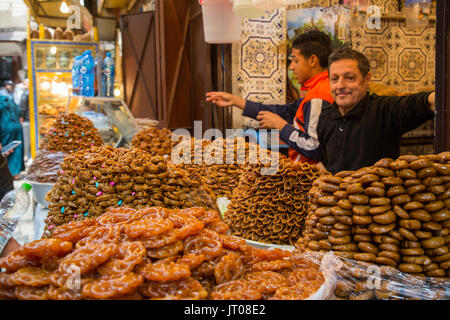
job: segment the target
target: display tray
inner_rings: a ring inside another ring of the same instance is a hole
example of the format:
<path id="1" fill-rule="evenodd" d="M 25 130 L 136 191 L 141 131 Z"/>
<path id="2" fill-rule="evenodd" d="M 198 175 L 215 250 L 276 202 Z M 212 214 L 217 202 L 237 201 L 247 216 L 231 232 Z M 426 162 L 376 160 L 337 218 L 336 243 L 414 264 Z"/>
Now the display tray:
<path id="1" fill-rule="evenodd" d="M 39 204 L 45 208 L 48 208 L 49 203 L 45 199 L 45 195 L 53 188 L 54 184 L 55 183 L 44 183 L 32 181 L 28 181 L 31 186 L 32 186 L 32 190 L 34 195 L 34 197 Z"/>
<path id="2" fill-rule="evenodd" d="M 290 251 L 292 251 L 296 248 L 294 246 L 286 245 L 269 244 L 255 241 L 245 239 L 245 240 L 247 244 L 257 248 L 269 249 L 273 248 L 277 248 Z"/>

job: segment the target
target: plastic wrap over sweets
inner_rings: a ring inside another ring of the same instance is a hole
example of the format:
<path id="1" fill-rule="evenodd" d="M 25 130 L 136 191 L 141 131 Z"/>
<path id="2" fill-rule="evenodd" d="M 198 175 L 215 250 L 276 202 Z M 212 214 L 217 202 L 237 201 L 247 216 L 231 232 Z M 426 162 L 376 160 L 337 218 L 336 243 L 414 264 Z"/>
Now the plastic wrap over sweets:
<path id="1" fill-rule="evenodd" d="M 326 253 L 320 262 L 320 271 L 323 273 L 325 280 L 321 287 L 312 295 L 305 300 L 329 300 L 333 298 L 334 294 L 333 290 L 334 290 L 336 283 L 337 277 L 336 272 L 342 267 L 342 263 L 339 258 L 331 252 Z M 309 260 L 314 260 L 314 258 L 307 253 L 303 253 L 302 256 Z"/>
<path id="2" fill-rule="evenodd" d="M 332 289 L 329 299 L 343 300 L 446 300 L 450 299 L 450 281 L 445 278 L 416 276 L 402 272 L 392 267 L 386 266 L 381 266 L 374 264 L 341 257 L 333 254 L 333 259 L 329 259 L 330 252 L 326 253 L 314 252 L 304 252 L 305 256 L 316 263 L 321 265 L 321 271 L 325 274 L 325 278 L 331 277 L 335 277 L 335 285 Z M 327 269 L 332 272 L 327 274 Z"/>
<path id="3" fill-rule="evenodd" d="M 333 250 L 336 254 L 345 258 L 394 267 L 402 272 L 421 276 L 450 278 L 450 152 L 445 152 L 435 155 L 418 156 L 412 155 L 403 155 L 396 159 L 381 159 L 372 166 L 353 171 L 341 171 L 334 176 L 324 175 L 315 180 L 309 194 L 308 214 L 305 218 L 305 228 L 296 246 L 300 248 L 316 251 L 323 251 Z"/>

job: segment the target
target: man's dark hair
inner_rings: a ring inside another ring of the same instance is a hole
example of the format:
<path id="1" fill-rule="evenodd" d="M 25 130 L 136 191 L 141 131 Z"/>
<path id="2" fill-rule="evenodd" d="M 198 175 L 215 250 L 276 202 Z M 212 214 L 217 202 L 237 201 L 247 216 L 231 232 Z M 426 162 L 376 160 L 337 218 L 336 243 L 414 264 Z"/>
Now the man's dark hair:
<path id="1" fill-rule="evenodd" d="M 358 67 L 362 75 L 365 76 L 369 73 L 370 69 L 370 65 L 368 59 L 361 53 L 348 47 L 344 47 L 344 48 L 337 49 L 333 51 L 329 57 L 328 62 L 328 66 L 330 66 L 333 62 L 344 59 L 349 59 L 357 61 L 358 65 Z"/>
<path id="2" fill-rule="evenodd" d="M 298 49 L 303 56 L 307 59 L 311 57 L 312 55 L 316 55 L 318 59 L 320 64 L 322 68 L 327 68 L 328 64 L 328 58 L 332 51 L 331 41 L 328 35 L 318 30 L 314 30 L 307 32 L 300 35 L 293 41 L 292 48 L 294 49 Z"/>

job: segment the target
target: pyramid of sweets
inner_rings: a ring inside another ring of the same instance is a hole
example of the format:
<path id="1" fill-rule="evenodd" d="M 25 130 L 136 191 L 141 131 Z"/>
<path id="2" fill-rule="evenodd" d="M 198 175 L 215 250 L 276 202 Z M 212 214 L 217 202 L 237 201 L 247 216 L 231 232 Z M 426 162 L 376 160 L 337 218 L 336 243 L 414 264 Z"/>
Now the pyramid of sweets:
<path id="1" fill-rule="evenodd" d="M 196 179 L 205 179 L 207 172 L 205 164 L 203 160 L 203 153 L 205 149 L 211 142 L 209 140 L 193 138 L 184 138 L 172 148 L 173 152 L 169 160 L 178 167 L 183 169 L 188 173 L 191 178 Z"/>
<path id="2" fill-rule="evenodd" d="M 310 194 L 309 214 L 305 222 L 307 226 L 297 245 L 300 249 L 319 251 L 332 250 L 343 257 L 365 262 L 394 267 L 403 272 L 431 277 L 450 277 L 450 151 L 435 155 L 421 156 L 407 155 L 401 156 L 397 159 L 381 159 L 372 166 L 355 171 L 343 171 L 334 175 L 325 175 L 316 180 Z"/>
<path id="3" fill-rule="evenodd" d="M 288 251 L 277 249 L 259 249 L 248 246 L 243 239 L 224 234 L 227 230 L 217 211 L 208 211 L 203 208 L 175 209 L 171 210 L 159 207 L 136 209 L 122 207 L 111 209 L 99 217 L 75 221 L 55 228 L 52 237 L 27 243 L 0 260 L 0 267 L 6 270 L 0 273 L 0 299 L 48 300 L 117 299 L 188 299 L 192 300 L 205 299 L 227 300 L 232 299 L 305 299 L 318 291 L 325 281 L 324 276 L 317 265 Z"/>
<path id="4" fill-rule="evenodd" d="M 87 149 L 93 146 L 99 146 L 103 145 L 103 141 L 98 131 L 93 124 L 88 118 L 80 116 L 71 112 L 70 114 L 62 114 L 56 119 L 48 132 L 41 140 L 40 149 L 44 149 L 49 151 L 53 151 L 69 153 L 75 152 L 81 150 Z"/>
<path id="5" fill-rule="evenodd" d="M 230 232 L 234 235 L 247 239 L 271 244 L 294 245 L 304 230 L 308 206 L 308 194 L 315 179 L 319 177 L 321 173 L 316 166 L 305 163 L 294 162 L 286 158 L 280 158 L 279 164 L 273 174 L 263 174 L 260 165 L 248 165 L 242 175 L 238 186 L 234 191 L 231 201 L 225 216 L 225 220 L 230 226 Z"/>
<path id="6" fill-rule="evenodd" d="M 237 188 L 241 176 L 245 168 L 249 164 L 258 164 L 277 160 L 284 155 L 260 148 L 258 144 L 247 142 L 241 136 L 233 139 L 217 139 L 204 148 L 204 160 L 207 170 L 207 174 L 205 178 L 205 183 L 211 187 L 217 197 L 223 197 L 232 198 L 233 190 Z M 278 159 L 273 159 L 274 156 Z"/>
<path id="7" fill-rule="evenodd" d="M 175 137 L 171 130 L 165 128 L 161 129 L 153 127 L 148 127 L 140 130 L 136 133 L 131 142 L 133 147 L 145 150 L 149 153 L 154 156 L 158 156 L 171 155 L 172 149 L 179 141 L 179 139 L 175 139 Z"/>
<path id="8" fill-rule="evenodd" d="M 59 179 L 46 196 L 46 200 L 50 202 L 48 215 L 46 219 L 46 230 L 51 232 L 52 228 L 73 220 L 79 220 L 89 217 L 96 217 L 102 214 L 111 207 L 129 206 L 133 208 L 140 208 L 148 206 L 161 206 L 169 208 L 181 208 L 198 206 L 216 209 L 215 198 L 211 191 L 207 190 L 201 182 L 189 179 L 186 172 L 177 168 L 162 156 L 153 157 L 144 150 L 133 148 L 128 149 L 111 147 L 105 145 L 73 153 L 64 159 L 61 168 Z"/>
<path id="9" fill-rule="evenodd" d="M 201 180 L 212 189 L 216 197 L 226 197 L 231 199 L 233 191 L 237 186 L 243 170 L 247 164 L 255 164 L 273 161 L 272 156 L 283 156 L 280 154 L 271 152 L 260 148 L 258 144 L 246 142 L 244 137 L 237 137 L 233 139 L 226 139 L 218 138 L 213 141 L 193 138 L 189 139 L 184 139 L 175 146 L 173 150 L 176 159 L 172 156 L 171 161 L 175 163 L 183 169 L 187 171 L 192 178 Z M 190 149 L 190 152 L 185 151 Z"/>

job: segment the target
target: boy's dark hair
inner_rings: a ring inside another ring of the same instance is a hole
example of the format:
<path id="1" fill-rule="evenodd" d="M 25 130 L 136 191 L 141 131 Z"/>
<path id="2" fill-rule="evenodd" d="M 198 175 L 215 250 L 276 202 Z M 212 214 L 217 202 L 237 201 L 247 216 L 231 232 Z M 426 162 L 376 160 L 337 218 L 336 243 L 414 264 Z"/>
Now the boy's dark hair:
<path id="1" fill-rule="evenodd" d="M 318 30 L 313 30 L 300 35 L 293 41 L 292 48 L 294 49 L 298 49 L 303 56 L 307 59 L 313 55 L 316 55 L 322 68 L 328 68 L 328 58 L 332 51 L 331 40 L 328 35 Z"/>
<path id="2" fill-rule="evenodd" d="M 348 47 L 344 47 L 344 48 L 337 49 L 329 56 L 328 63 L 329 67 L 333 62 L 344 59 L 349 59 L 357 61 L 358 65 L 358 67 L 362 75 L 365 76 L 369 73 L 370 69 L 370 65 L 368 59 L 361 53 Z"/>

